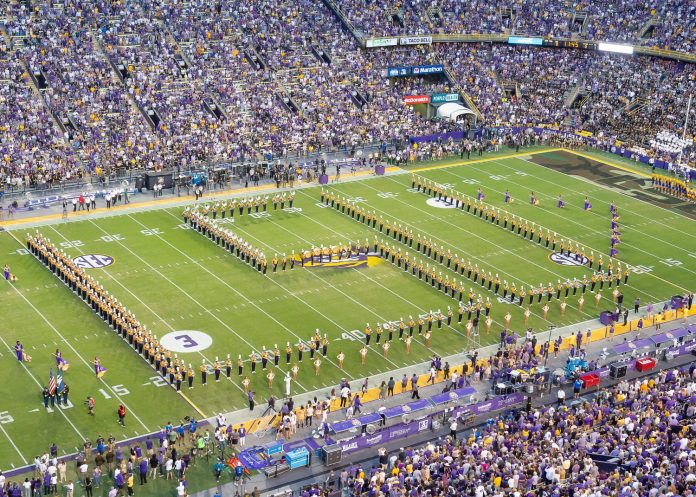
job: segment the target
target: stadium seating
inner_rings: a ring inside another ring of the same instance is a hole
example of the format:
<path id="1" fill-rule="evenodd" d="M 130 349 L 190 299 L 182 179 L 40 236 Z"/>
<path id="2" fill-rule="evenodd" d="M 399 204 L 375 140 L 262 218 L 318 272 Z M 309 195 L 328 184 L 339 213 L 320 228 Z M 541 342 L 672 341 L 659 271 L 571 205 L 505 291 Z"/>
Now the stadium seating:
<path id="1" fill-rule="evenodd" d="M 493 44 L 442 44 L 363 50 L 331 9 L 322 0 L 244 2 L 237 0 L 166 2 L 139 0 L 130 2 L 56 3 L 8 2 L 4 9 L 3 50 L 0 54 L 0 99 L 15 102 L 3 108 L 6 125 L 2 139 L 4 159 L 0 178 L 5 185 L 47 184 L 88 172 L 106 173 L 123 167 L 155 169 L 247 160 L 271 156 L 292 159 L 326 149 L 351 151 L 369 144 L 386 144 L 403 157 L 410 158 L 408 138 L 453 130 L 455 123 L 428 120 L 403 103 L 403 96 L 458 91 L 470 97 L 482 115 L 479 125 L 547 125 L 591 132 L 602 141 L 648 146 L 660 131 L 680 134 L 686 100 L 696 87 L 696 71 L 692 65 L 642 56 L 624 57 L 580 50 L 521 47 Z M 567 36 L 580 29 L 585 37 L 693 49 L 694 5 L 678 0 L 639 6 L 623 2 L 606 7 L 585 2 L 575 4 L 546 0 L 544 9 L 525 1 L 510 5 L 497 2 L 414 1 L 377 3 L 370 0 L 341 0 L 337 5 L 356 30 L 366 35 L 440 32 L 517 33 Z M 384 78 L 386 67 L 444 63 L 447 77 Z M 658 146 L 660 157 L 669 157 L 674 148 Z"/>
<path id="2" fill-rule="evenodd" d="M 384 457 L 379 466 L 373 468 L 353 467 L 341 474 L 345 495 L 492 495 L 496 496 L 569 495 L 595 496 L 608 495 L 648 495 L 660 487 L 665 495 L 692 495 L 696 481 L 690 468 L 694 462 L 693 441 L 689 420 L 696 412 L 690 396 L 696 385 L 692 379 L 693 367 L 683 371 L 663 371 L 655 378 L 621 382 L 617 386 L 601 392 L 596 398 L 565 406 L 552 406 L 502 415 L 490 420 L 486 428 L 469 434 L 458 442 L 450 438 L 431 442 L 421 449 L 406 448 L 389 458 Z"/>

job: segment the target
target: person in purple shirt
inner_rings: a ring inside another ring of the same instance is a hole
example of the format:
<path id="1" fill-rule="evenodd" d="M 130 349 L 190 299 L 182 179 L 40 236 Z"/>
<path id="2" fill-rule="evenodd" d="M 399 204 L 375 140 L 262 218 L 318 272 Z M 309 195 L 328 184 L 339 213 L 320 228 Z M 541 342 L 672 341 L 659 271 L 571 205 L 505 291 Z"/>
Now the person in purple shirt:
<path id="1" fill-rule="evenodd" d="M 362 404 L 360 398 L 359 393 L 356 393 L 354 398 L 353 405 L 353 411 L 354 415 L 357 414 L 361 413 L 361 408 Z"/>
<path id="2" fill-rule="evenodd" d="M 123 489 L 125 481 L 123 474 L 119 471 L 115 479 L 115 484 L 119 491 L 119 495 L 123 495 Z"/>
<path id="3" fill-rule="evenodd" d="M 148 464 L 147 459 L 143 458 L 141 458 L 139 464 L 139 468 L 140 484 L 141 486 L 147 483 L 147 476 Z"/>

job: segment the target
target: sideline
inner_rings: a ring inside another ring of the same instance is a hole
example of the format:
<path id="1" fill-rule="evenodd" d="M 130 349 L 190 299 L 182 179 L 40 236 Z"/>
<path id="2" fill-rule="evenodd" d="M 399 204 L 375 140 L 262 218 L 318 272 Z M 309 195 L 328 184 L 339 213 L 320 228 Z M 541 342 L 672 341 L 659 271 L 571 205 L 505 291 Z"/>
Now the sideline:
<path id="1" fill-rule="evenodd" d="M 153 208 L 165 209 L 180 204 L 182 205 L 195 200 L 195 195 L 173 196 L 163 198 L 136 202 L 132 201 L 128 204 L 120 204 L 109 209 L 102 207 L 97 208 L 97 210 L 69 212 L 67 221 L 83 220 L 97 213 L 103 215 L 94 217 L 103 217 L 104 214 L 115 215 Z M 293 187 L 277 188 L 274 181 L 257 186 L 252 186 L 245 188 L 230 188 L 223 190 L 206 190 L 203 202 L 271 191 L 285 191 L 320 186 L 317 182 L 307 183 Z M 63 221 L 62 212 L 55 213 L 38 216 L 20 217 L 0 222 L 0 228 L 9 228 L 24 225 L 30 226 L 51 221 Z M 376 177 L 371 167 L 351 174 L 341 174 L 341 182 L 357 179 Z M 402 168 L 394 166 L 385 167 L 385 174 L 390 173 L 403 172 Z M 335 174 L 329 176 L 329 182 L 333 182 L 336 178 Z"/>
<path id="2" fill-rule="evenodd" d="M 537 150 L 529 150 L 523 153 L 518 153 L 499 155 L 482 159 L 470 160 L 459 160 L 451 163 L 413 168 L 404 168 L 403 170 L 409 173 L 413 173 L 456 167 L 495 161 L 513 158 L 527 157 L 533 155 L 567 150 L 563 148 L 542 148 Z"/>

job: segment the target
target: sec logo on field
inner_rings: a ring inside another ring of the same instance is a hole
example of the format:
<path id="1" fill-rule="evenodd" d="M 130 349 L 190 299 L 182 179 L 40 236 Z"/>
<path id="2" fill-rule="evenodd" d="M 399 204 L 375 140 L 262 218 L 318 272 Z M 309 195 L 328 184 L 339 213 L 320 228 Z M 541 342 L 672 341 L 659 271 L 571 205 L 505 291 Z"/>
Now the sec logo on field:
<path id="1" fill-rule="evenodd" d="M 81 255 L 75 258 L 73 261 L 79 268 L 86 269 L 90 269 L 101 268 L 106 267 L 114 263 L 114 258 L 109 256 L 97 254 L 84 254 L 86 255 Z"/>
<path id="2" fill-rule="evenodd" d="M 554 262 L 560 265 L 567 266 L 581 266 L 585 265 L 589 260 L 585 257 L 577 258 L 573 255 L 568 256 L 567 254 L 558 252 L 554 252 L 549 255 L 549 258 Z"/>

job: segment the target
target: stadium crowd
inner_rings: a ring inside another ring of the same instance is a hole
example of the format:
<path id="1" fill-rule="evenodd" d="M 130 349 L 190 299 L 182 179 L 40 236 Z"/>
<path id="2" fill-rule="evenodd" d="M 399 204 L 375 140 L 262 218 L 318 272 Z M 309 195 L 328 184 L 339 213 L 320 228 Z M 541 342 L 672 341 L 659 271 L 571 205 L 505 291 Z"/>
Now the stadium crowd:
<path id="1" fill-rule="evenodd" d="M 526 0 L 511 2 L 502 0 L 465 2 L 453 0 L 413 0 L 382 2 L 371 0 L 334 0 L 335 4 L 357 30 L 369 36 L 420 35 L 427 34 L 513 34 L 525 36 L 568 37 L 653 46 L 677 51 L 692 52 L 694 47 L 696 24 L 696 6 L 687 0 L 654 1 L 637 3 L 626 0 L 619 0 L 605 4 L 583 0 L 569 2 L 558 0 L 547 0 L 542 3 Z"/>
<path id="2" fill-rule="evenodd" d="M 696 460 L 693 418 L 696 411 L 693 395 L 696 390 L 696 365 L 684 370 L 663 371 L 653 378 L 619 382 L 617 386 L 602 390 L 594 399 L 580 401 L 570 405 L 548 406 L 499 416 L 490 420 L 485 428 L 471 431 L 458 440 L 456 423 L 449 437 L 442 441 L 434 441 L 420 449 L 404 448 L 390 458 L 384 451 L 380 452 L 380 465 L 371 469 L 356 467 L 343 471 L 340 476 L 344 495 L 402 496 L 445 495 L 499 496 L 568 495 L 595 497 L 610 495 L 633 496 L 687 496 L 696 493 L 696 478 L 693 470 Z M 603 455 L 618 459 L 616 463 L 607 465 L 597 462 Z"/>
<path id="3" fill-rule="evenodd" d="M 609 143 L 617 137 L 628 145 L 647 143 L 663 130 L 679 134 L 686 102 L 696 86 L 696 71 L 692 65 L 642 56 L 624 57 L 587 51 L 513 47 L 492 44 L 439 44 L 364 51 L 327 6 L 320 0 L 243 2 L 239 0 L 195 1 L 183 3 L 144 0 L 123 2 L 69 0 L 59 3 L 8 2 L 4 8 L 6 23 L 1 30 L 9 48 L 0 54 L 0 97 L 3 120 L 1 181 L 7 187 L 49 184 L 91 173 L 100 175 L 124 168 L 187 168 L 193 164 L 268 159 L 294 160 L 322 150 L 354 152 L 367 144 L 381 144 L 380 150 L 413 160 L 409 138 L 460 129 L 461 123 L 427 119 L 403 103 L 403 96 L 462 91 L 470 96 L 482 115 L 478 123 L 487 126 L 542 125 L 589 131 Z M 442 24 L 461 32 L 480 25 L 483 31 L 498 32 L 503 29 L 563 34 L 577 12 L 587 12 L 586 30 L 600 37 L 607 33 L 628 41 L 635 28 L 651 19 L 650 5 L 632 6 L 623 1 L 606 9 L 584 2 L 571 8 L 550 0 L 543 10 L 526 1 L 514 5 L 515 15 L 505 18 L 497 1 L 471 5 L 445 0 L 427 3 L 412 0 L 396 5 L 406 20 L 405 32 L 418 33 L 442 13 Z M 695 6 L 678 0 L 654 4 L 655 36 L 659 44 L 691 48 Z M 342 11 L 367 33 L 388 25 L 389 7 L 366 0 L 339 1 Z M 444 63 L 453 80 L 440 76 L 385 78 L 386 67 Z M 477 146 L 492 150 L 495 140 L 480 139 Z"/>

